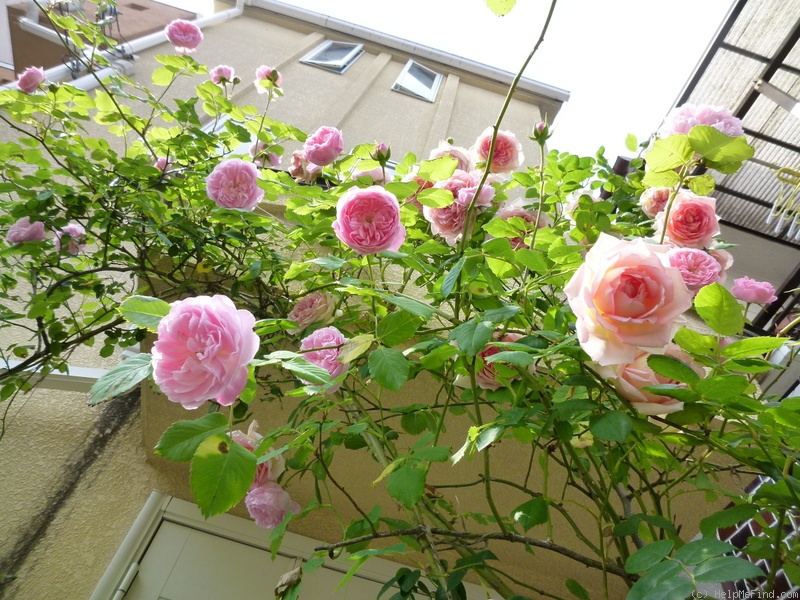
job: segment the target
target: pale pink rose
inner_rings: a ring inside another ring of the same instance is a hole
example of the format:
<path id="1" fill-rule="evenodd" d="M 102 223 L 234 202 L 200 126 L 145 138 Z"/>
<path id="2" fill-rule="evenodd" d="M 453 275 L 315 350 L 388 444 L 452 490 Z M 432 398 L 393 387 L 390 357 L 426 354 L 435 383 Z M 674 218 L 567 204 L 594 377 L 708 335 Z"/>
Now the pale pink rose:
<path id="1" fill-rule="evenodd" d="M 279 166 L 281 160 L 279 155 L 273 152 L 267 152 L 265 143 L 259 140 L 252 144 L 249 149 L 249 153 L 255 164 L 262 168 L 269 166 L 275 168 Z"/>
<path id="2" fill-rule="evenodd" d="M 55 233 L 54 244 L 56 250 L 61 251 L 63 247 L 63 236 L 67 235 L 67 242 L 66 249 L 69 254 L 73 255 L 77 255 L 86 248 L 86 239 L 87 235 L 83 226 L 75 223 L 70 223 Z"/>
<path id="3" fill-rule="evenodd" d="M 238 159 L 228 159 L 219 163 L 207 178 L 206 182 L 207 194 L 219 207 L 234 209 L 253 210 L 263 198 L 264 192 L 258 186 L 258 172 L 255 164 Z"/>
<path id="4" fill-rule="evenodd" d="M 315 331 L 301 341 L 300 351 L 304 353 L 303 358 L 309 362 L 327 370 L 333 380 L 347 372 L 349 365 L 338 361 L 342 345 L 349 340 L 335 327 L 330 326 Z M 327 390 L 327 393 L 332 393 L 338 389 L 341 384 L 336 384 Z M 307 384 L 310 382 L 300 379 Z"/>
<path id="5" fill-rule="evenodd" d="M 469 150 L 465 148 L 453 145 L 443 140 L 442 140 L 436 148 L 432 150 L 429 156 L 429 160 L 431 160 L 445 156 L 449 156 L 457 161 L 456 169 L 468 172 L 474 169 L 474 164 Z"/>
<path id="6" fill-rule="evenodd" d="M 153 376 L 156 383 L 170 401 L 180 403 L 187 409 L 196 409 L 207 400 L 215 400 L 223 406 L 232 405 L 247 384 L 248 364 L 254 357 L 259 347 L 259 338 L 253 330 L 255 319 L 250 312 L 236 308 L 231 300 L 225 296 L 215 295 L 190 298 L 172 303 L 169 313 L 159 321 L 157 338 L 152 351 Z"/>
<path id="7" fill-rule="evenodd" d="M 18 76 L 17 85 L 20 90 L 21 91 L 27 94 L 33 94 L 46 79 L 46 75 L 44 69 L 41 67 L 29 67 Z"/>
<path id="8" fill-rule="evenodd" d="M 493 173 L 509 173 L 517 169 L 524 160 L 521 144 L 512 132 L 500 130 L 497 136 L 493 158 L 489 170 Z M 493 132 L 491 127 L 487 127 L 477 140 L 472 148 L 472 152 L 476 162 L 487 162 Z"/>
<path id="9" fill-rule="evenodd" d="M 505 386 L 505 384 L 500 382 L 497 377 L 495 363 L 488 363 L 484 362 L 484 366 L 475 374 L 477 385 L 483 389 L 495 390 Z M 489 344 L 477 355 L 484 361 L 489 357 L 504 350 L 493 344 Z M 497 340 L 501 342 L 515 342 L 522 338 L 522 334 L 508 333 Z M 516 375 L 510 378 L 515 379 L 520 376 Z"/>
<path id="10" fill-rule="evenodd" d="M 702 287 L 719 281 L 721 270 L 719 262 L 707 252 L 694 248 L 673 248 L 668 251 L 667 255 L 670 265 L 678 269 L 688 289 L 695 295 Z"/>
<path id="11" fill-rule="evenodd" d="M 300 511 L 300 507 L 279 484 L 272 482 L 252 487 L 245 497 L 245 503 L 250 515 L 258 526 L 269 529 L 273 529 L 281 523 L 289 512 L 295 514 Z"/>
<path id="12" fill-rule="evenodd" d="M 282 76 L 279 71 L 266 65 L 261 65 L 256 70 L 254 84 L 258 93 L 260 94 L 269 93 L 273 87 L 281 88 L 282 84 Z"/>
<path id="13" fill-rule="evenodd" d="M 380 165 L 370 170 L 363 171 L 359 170 L 353 172 L 352 177 L 353 180 L 357 180 L 361 178 L 367 178 L 376 184 L 383 184 L 387 182 L 386 176 L 386 172 Z"/>
<path id="14" fill-rule="evenodd" d="M 708 252 L 720 265 L 720 275 L 717 283 L 724 283 L 727 277 L 727 272 L 734 262 L 734 258 L 731 253 L 724 249 L 713 249 Z"/>
<path id="15" fill-rule="evenodd" d="M 708 125 L 731 137 L 738 137 L 744 135 L 741 119 L 734 117 L 728 108 L 705 105 L 684 104 L 683 106 L 671 109 L 662 126 L 658 131 L 658 137 L 667 137 L 674 134 L 687 134 L 695 125 Z"/>
<path id="16" fill-rule="evenodd" d="M 266 461 L 258 464 L 254 481 L 251 488 L 265 484 L 269 482 L 276 482 L 285 469 L 285 460 L 282 453 Z M 232 441 L 242 446 L 246 449 L 252 452 L 258 447 L 262 437 L 257 431 L 258 425 L 257 421 L 253 420 L 249 425 L 247 433 L 235 429 L 231 434 Z"/>
<path id="17" fill-rule="evenodd" d="M 306 158 L 303 150 L 295 150 L 290 157 L 290 165 L 287 171 L 297 182 L 302 183 L 310 184 L 316 181 L 322 169 L 320 166 L 310 163 Z"/>
<path id="18" fill-rule="evenodd" d="M 343 151 L 344 147 L 342 133 L 337 129 L 333 127 L 323 126 L 306 139 L 303 148 L 306 160 L 318 166 L 325 166 L 335 161 Z"/>
<path id="19" fill-rule="evenodd" d="M 154 167 L 160 170 L 164 175 L 168 172 L 174 163 L 164 156 L 159 156 L 154 163 Z"/>
<path id="20" fill-rule="evenodd" d="M 335 299 L 331 294 L 324 292 L 314 292 L 303 297 L 297 302 L 288 315 L 288 318 L 298 324 L 298 329 L 303 329 L 312 324 L 317 323 L 327 324 L 332 318 L 334 314 L 336 303 Z"/>
<path id="21" fill-rule="evenodd" d="M 351 188 L 340 197 L 337 203 L 336 216 L 333 227 L 337 237 L 350 248 L 361 255 L 375 254 L 384 251 L 396 251 L 405 240 L 406 231 L 400 221 L 400 207 L 397 198 L 380 186 L 371 186 L 367 188 Z"/>
<path id="22" fill-rule="evenodd" d="M 778 299 L 775 294 L 775 290 L 771 283 L 764 281 L 757 281 L 747 277 L 735 278 L 731 290 L 732 294 L 738 299 L 747 303 L 768 304 Z"/>
<path id="23" fill-rule="evenodd" d="M 9 244 L 13 244 L 27 242 L 36 242 L 45 240 L 46 235 L 44 223 L 36 221 L 32 222 L 28 216 L 19 219 L 9 228 L 6 239 Z"/>
<path id="24" fill-rule="evenodd" d="M 679 192 L 674 199 L 668 215 L 665 210 L 657 214 L 655 226 L 656 238 L 659 239 L 662 231 L 666 230 L 666 240 L 677 246 L 699 248 L 709 247 L 713 245 L 714 239 L 720 232 L 719 223 L 715 208 L 715 198 L 698 196 L 688 192 Z"/>
<path id="25" fill-rule="evenodd" d="M 381 165 L 385 165 L 391 156 L 391 151 L 389 147 L 386 143 L 381 142 L 376 144 L 373 152 L 369 155 L 374 159 L 381 163 Z"/>
<path id="26" fill-rule="evenodd" d="M 183 54 L 192 54 L 203 40 L 203 33 L 195 23 L 178 19 L 171 22 L 165 27 L 165 33 L 168 40 L 175 48 L 176 52 Z"/>
<path id="27" fill-rule="evenodd" d="M 647 365 L 647 360 L 651 353 L 639 350 L 631 362 L 613 367 L 599 370 L 600 374 L 612 382 L 619 396 L 629 401 L 638 412 L 645 415 L 661 415 L 680 411 L 683 407 L 683 403 L 675 399 L 643 390 L 644 387 L 665 384 L 676 384 L 681 387 L 686 386 L 656 373 Z M 693 369 L 699 376 L 704 376 L 704 369 L 677 346 L 670 343 L 665 349 L 663 353 L 683 362 Z"/>
<path id="28" fill-rule="evenodd" d="M 547 227 L 552 224 L 548 216 L 543 211 L 540 215 L 536 207 L 525 204 L 519 200 L 516 200 L 502 205 L 495 215 L 495 217 L 505 220 L 518 217 L 538 228 Z M 525 242 L 524 237 L 508 238 L 512 248 L 516 250 L 529 247 Z"/>
<path id="29" fill-rule="evenodd" d="M 601 234 L 591 250 L 587 252 L 584 262 L 565 287 L 568 302 L 577 319 L 577 332 L 580 345 L 593 360 L 602 365 L 623 364 L 632 362 L 640 348 L 662 348 L 671 341 L 674 332 L 682 321 L 681 315 L 692 306 L 692 297 L 677 269 L 668 265 L 665 247 L 648 244 L 640 238 L 631 241 L 619 240 L 606 234 Z"/>
<path id="30" fill-rule="evenodd" d="M 662 187 L 656 188 L 647 188 L 642 194 L 640 198 L 639 203 L 643 213 L 649 218 L 654 219 L 658 213 L 665 210 L 667 203 L 672 192 L 672 188 Z"/>
<path id="31" fill-rule="evenodd" d="M 218 65 L 209 71 L 210 80 L 217 85 L 222 85 L 233 82 L 234 76 L 234 69 L 227 65 Z"/>
<path id="32" fill-rule="evenodd" d="M 453 177 L 443 182 L 438 182 L 435 186 L 453 192 L 455 201 L 446 207 L 438 208 L 423 206 L 423 216 L 431 225 L 431 232 L 444 238 L 449 245 L 455 246 L 463 235 L 468 209 L 475 197 L 474 209 L 477 214 L 483 211 L 492 204 L 495 192 L 494 188 L 485 184 L 476 198 L 477 181 L 472 175 L 457 170 Z"/>

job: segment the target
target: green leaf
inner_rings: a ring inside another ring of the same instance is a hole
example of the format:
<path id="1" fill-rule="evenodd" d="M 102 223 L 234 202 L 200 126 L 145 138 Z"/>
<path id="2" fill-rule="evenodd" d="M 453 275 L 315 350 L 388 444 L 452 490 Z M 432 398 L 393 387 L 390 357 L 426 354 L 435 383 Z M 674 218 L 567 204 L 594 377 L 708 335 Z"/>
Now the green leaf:
<path id="1" fill-rule="evenodd" d="M 324 368 L 316 365 L 302 358 L 293 358 L 281 363 L 284 368 L 291 371 L 301 379 L 309 382 L 313 384 L 327 384 L 331 382 L 331 377 L 329 372 Z"/>
<path id="2" fill-rule="evenodd" d="M 319 257 L 309 260 L 308 262 L 315 264 L 327 270 L 337 270 L 346 264 L 346 261 L 340 258 L 333 256 L 325 256 L 323 257 Z"/>
<path id="3" fill-rule="evenodd" d="M 726 357 L 733 358 L 758 357 L 780 347 L 787 341 L 785 338 L 765 337 L 753 337 L 735 341 L 723 348 L 721 354 Z"/>
<path id="4" fill-rule="evenodd" d="M 475 355 L 485 348 L 488 343 L 492 338 L 494 333 L 494 328 L 493 324 L 472 319 L 457 326 L 450 333 L 449 340 L 455 340 L 460 350 L 471 356 Z"/>
<path id="5" fill-rule="evenodd" d="M 548 512 L 548 504 L 546 500 L 540 496 L 524 503 L 515 509 L 512 514 L 514 520 L 520 524 L 526 532 L 535 526 L 546 523 L 549 519 Z"/>
<path id="6" fill-rule="evenodd" d="M 448 155 L 431 160 L 422 161 L 419 166 L 418 177 L 423 180 L 435 182 L 445 180 L 452 176 L 459 162 Z"/>
<path id="7" fill-rule="evenodd" d="M 400 350 L 392 348 L 379 348 L 370 353 L 368 360 L 370 372 L 371 376 L 383 387 L 392 391 L 398 391 L 404 385 L 408 378 L 410 366 L 406 358 Z"/>
<path id="8" fill-rule="evenodd" d="M 513 238 L 520 237 L 524 232 L 507 220 L 499 218 L 494 218 L 487 223 L 481 228 L 495 238 Z"/>
<path id="9" fill-rule="evenodd" d="M 257 465 L 255 456 L 240 445 L 232 442 L 226 435 L 212 435 L 202 442 L 195 453 L 191 463 L 190 480 L 194 497 L 203 516 L 207 518 L 227 511 L 243 499 L 254 479 Z"/>
<path id="10" fill-rule="evenodd" d="M 717 556 L 731 552 L 737 549 L 733 545 L 714 538 L 702 538 L 690 542 L 678 549 L 673 557 L 686 565 L 696 565 L 712 557 Z"/>
<path id="11" fill-rule="evenodd" d="M 419 460 L 435 462 L 443 462 L 448 460 L 452 449 L 448 446 L 434 446 L 432 447 L 422 448 L 411 453 L 413 457 Z"/>
<path id="12" fill-rule="evenodd" d="M 502 307 L 488 310 L 483 313 L 482 318 L 483 321 L 495 323 L 502 323 L 516 316 L 520 312 L 521 307 L 514 305 L 504 305 Z"/>
<path id="13" fill-rule="evenodd" d="M 647 364 L 654 372 L 663 376 L 671 380 L 690 384 L 699 381 L 700 377 L 694 370 L 685 363 L 673 357 L 665 355 L 650 355 L 647 360 Z"/>
<path id="14" fill-rule="evenodd" d="M 575 580 L 570 578 L 566 580 L 566 586 L 569 591 L 572 595 L 580 600 L 590 600 L 589 594 L 586 590 L 580 583 Z"/>
<path id="15" fill-rule="evenodd" d="M 686 578 L 685 573 L 680 563 L 673 561 L 665 561 L 656 565 L 637 581 L 628 593 L 627 600 L 685 600 L 694 589 L 692 582 Z"/>
<path id="16" fill-rule="evenodd" d="M 90 391 L 89 405 L 96 405 L 108 399 L 119 395 L 132 389 L 143 380 L 150 376 L 152 372 L 151 354 L 141 353 L 126 359 L 102 375 L 93 385 Z"/>
<path id="17" fill-rule="evenodd" d="M 625 571 L 632 574 L 644 572 L 650 569 L 662 561 L 668 556 L 675 544 L 674 540 L 660 540 L 646 545 L 641 548 L 629 556 L 625 563 Z"/>
<path id="18" fill-rule="evenodd" d="M 427 429 L 428 424 L 428 420 L 426 416 L 419 412 L 410 412 L 402 415 L 401 420 L 401 427 L 408 433 L 414 435 L 419 435 Z"/>
<path id="19" fill-rule="evenodd" d="M 754 157 L 754 148 L 748 144 L 745 136 L 731 137 L 708 125 L 697 125 L 688 132 L 688 140 L 695 152 L 701 155 L 704 160 L 720 164 L 733 163 L 740 163 Z"/>
<path id="20" fill-rule="evenodd" d="M 534 357 L 530 353 L 522 351 L 501 351 L 486 358 L 485 362 L 489 364 L 496 362 L 500 362 L 518 366 L 530 366 L 534 361 Z"/>
<path id="21" fill-rule="evenodd" d="M 420 317 L 426 320 L 430 318 L 436 311 L 428 305 L 413 299 L 400 296 L 396 296 L 385 293 L 379 293 L 380 296 L 387 301 L 412 314 L 412 315 Z"/>
<path id="22" fill-rule="evenodd" d="M 179 462 L 185 462 L 192 458 L 200 444 L 211 435 L 222 434 L 227 430 L 228 420 L 222 413 L 214 412 L 194 420 L 186 420 L 175 422 L 164 432 L 155 448 L 156 453 L 169 460 Z"/>
<path id="23" fill-rule="evenodd" d="M 427 470 L 422 464 L 417 461 L 408 460 L 400 466 L 394 469 L 389 475 L 387 481 L 387 489 L 390 496 L 396 500 L 406 509 L 412 509 L 423 496 Z"/>
<path id="24" fill-rule="evenodd" d="M 680 177 L 678 173 L 673 170 L 669 170 L 663 172 L 647 171 L 642 181 L 643 185 L 646 187 L 675 187 L 680 181 Z"/>
<path id="25" fill-rule="evenodd" d="M 730 581 L 736 581 L 766 576 L 764 571 L 752 563 L 742 558 L 731 556 L 718 557 L 711 558 L 697 565 L 694 572 L 695 581 L 706 583 L 718 583 Z"/>
<path id="26" fill-rule="evenodd" d="M 516 3 L 516 0 L 486 0 L 486 4 L 493 13 L 498 16 L 504 16 L 510 12 L 514 7 Z"/>
<path id="27" fill-rule="evenodd" d="M 405 311 L 401 310 L 390 314 L 379 321 L 377 328 L 377 335 L 386 346 L 394 346 L 410 339 L 415 335 L 422 322 L 420 318 L 412 315 Z"/>
<path id="28" fill-rule="evenodd" d="M 447 274 L 442 282 L 441 293 L 443 298 L 448 298 L 457 282 L 464 265 L 466 261 L 466 257 L 461 257 Z"/>
<path id="29" fill-rule="evenodd" d="M 594 436 L 600 439 L 608 441 L 624 442 L 627 436 L 633 430 L 633 421 L 631 417 L 625 413 L 618 411 L 610 411 L 594 417 L 590 420 L 590 430 Z"/>
<path id="30" fill-rule="evenodd" d="M 647 167 L 649 171 L 658 172 L 662 172 L 671 171 L 684 165 L 691 161 L 694 157 L 695 151 L 690 143 L 687 135 L 681 134 L 676 134 L 665 138 L 657 139 L 651 146 L 646 155 Z"/>
<path id="31" fill-rule="evenodd" d="M 528 249 L 521 249 L 516 252 L 516 259 L 518 263 L 526 267 L 532 271 L 539 274 L 546 273 L 549 269 L 549 265 L 544 253 L 538 250 Z"/>
<path id="32" fill-rule="evenodd" d="M 713 283 L 700 289 L 694 301 L 695 310 L 712 330 L 721 335 L 737 335 L 741 333 L 744 327 L 744 317 L 742 307 L 736 299 L 728 290 L 718 283 Z"/>
<path id="33" fill-rule="evenodd" d="M 440 188 L 428 188 L 421 191 L 416 197 L 420 204 L 433 208 L 441 208 L 446 207 L 454 203 L 455 199 L 451 191 Z"/>
<path id="34" fill-rule="evenodd" d="M 750 518 L 757 512 L 757 506 L 749 504 L 740 504 L 713 514 L 701 520 L 700 527 L 703 537 L 710 538 L 715 537 L 718 529 L 732 526 Z"/>
<path id="35" fill-rule="evenodd" d="M 747 378 L 741 375 L 728 374 L 704 379 L 696 383 L 693 387 L 694 390 L 709 399 L 721 401 L 736 397 L 744 392 L 750 384 Z"/>
<path id="36" fill-rule="evenodd" d="M 118 310 L 125 319 L 139 327 L 148 329 L 149 331 L 156 332 L 160 320 L 170 312 L 170 304 L 160 299 L 144 296 L 135 296 L 130 297 L 123 301 Z"/>
<path id="37" fill-rule="evenodd" d="M 691 329 L 683 328 L 678 331 L 674 337 L 674 342 L 687 352 L 702 355 L 713 355 L 717 352 L 718 346 L 717 340 L 714 336 L 704 335 L 697 332 Z"/>
<path id="38" fill-rule="evenodd" d="M 715 190 L 716 183 L 712 175 L 706 173 L 704 174 L 687 178 L 688 187 L 696 194 L 702 196 L 707 196 Z"/>
<path id="39" fill-rule="evenodd" d="M 172 80 L 174 76 L 174 71 L 165 67 L 160 67 L 152 73 L 152 80 L 153 84 L 160 86 L 167 86 Z"/>
<path id="40" fill-rule="evenodd" d="M 636 136 L 633 134 L 627 134 L 625 140 L 625 145 L 627 149 L 631 152 L 636 152 L 638 148 L 638 144 Z"/>

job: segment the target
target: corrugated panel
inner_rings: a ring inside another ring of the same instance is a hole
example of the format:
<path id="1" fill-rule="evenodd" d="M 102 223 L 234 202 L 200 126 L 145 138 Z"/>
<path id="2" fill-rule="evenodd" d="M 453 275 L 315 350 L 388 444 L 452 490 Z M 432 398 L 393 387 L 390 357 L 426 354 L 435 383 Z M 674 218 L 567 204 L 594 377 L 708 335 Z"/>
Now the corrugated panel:
<path id="1" fill-rule="evenodd" d="M 724 40 L 729 43 L 761 55 L 769 57 L 775 54 L 786 37 L 800 17 L 800 0 L 750 0 L 734 26 Z"/>
<path id="2" fill-rule="evenodd" d="M 689 102 L 697 104 L 706 104 L 723 105 L 733 110 L 737 104 L 752 88 L 752 81 L 760 75 L 763 69 L 763 65 L 746 57 L 720 48 L 703 77 L 691 94 Z M 736 77 L 731 77 L 731 73 L 737 73 Z"/>

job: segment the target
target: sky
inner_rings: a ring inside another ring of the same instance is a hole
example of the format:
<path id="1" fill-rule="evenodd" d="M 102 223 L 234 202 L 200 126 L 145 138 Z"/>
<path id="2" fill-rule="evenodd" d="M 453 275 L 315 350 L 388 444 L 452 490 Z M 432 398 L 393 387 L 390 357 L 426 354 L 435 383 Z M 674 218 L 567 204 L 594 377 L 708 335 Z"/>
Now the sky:
<path id="1" fill-rule="evenodd" d="M 631 155 L 625 148 L 625 136 L 631 133 L 644 140 L 659 126 L 704 53 L 732 4 L 732 0 L 559 0 L 545 40 L 526 71 L 525 77 L 568 90 L 572 95 L 557 117 L 549 147 L 592 156 L 600 145 L 606 146 L 606 155 L 612 162 L 616 155 Z M 516 74 L 538 38 L 549 7 L 549 0 L 519 0 L 507 17 L 497 17 L 486 7 L 485 0 L 369 0 L 282 0 L 287 4 L 322 13 L 511 72 Z"/>

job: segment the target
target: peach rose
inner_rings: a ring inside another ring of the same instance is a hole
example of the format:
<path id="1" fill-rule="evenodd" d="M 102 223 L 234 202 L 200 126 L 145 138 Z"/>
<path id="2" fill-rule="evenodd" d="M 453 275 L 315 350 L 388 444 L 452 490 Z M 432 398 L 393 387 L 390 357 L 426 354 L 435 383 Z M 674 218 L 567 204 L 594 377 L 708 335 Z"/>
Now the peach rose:
<path id="1" fill-rule="evenodd" d="M 656 217 L 658 213 L 664 210 L 671 194 L 673 188 L 663 187 L 645 189 L 640 198 L 639 203 L 643 213 L 648 217 L 652 219 Z"/>
<path id="2" fill-rule="evenodd" d="M 682 320 L 680 316 L 692 306 L 692 297 L 683 280 L 680 271 L 667 263 L 666 247 L 647 244 L 642 238 L 631 241 L 619 240 L 603 233 L 586 256 L 584 264 L 578 269 L 565 288 L 569 304 L 577 318 L 577 331 L 580 345 L 593 360 L 601 365 L 623 364 L 632 362 L 641 348 L 662 348 L 671 341 L 674 332 Z"/>
<path id="3" fill-rule="evenodd" d="M 429 156 L 429 160 L 431 160 L 445 156 L 449 156 L 458 161 L 456 168 L 463 171 L 471 171 L 474 167 L 473 162 L 468 149 L 452 145 L 446 141 L 442 140 L 436 148 L 432 150 Z"/>
<path id="4" fill-rule="evenodd" d="M 666 239 L 675 245 L 683 247 L 702 248 L 709 247 L 714 244 L 714 239 L 720 232 L 719 224 L 715 209 L 715 199 L 710 197 L 697 196 L 689 192 L 679 192 L 673 201 L 668 216 L 665 209 L 656 216 L 656 238 L 660 237 L 662 231 L 666 230 Z"/>
<path id="5" fill-rule="evenodd" d="M 512 132 L 500 130 L 497 135 L 494 153 L 489 171 L 493 173 L 509 173 L 517 169 L 524 160 L 521 144 Z M 483 162 L 487 161 L 491 145 L 492 133 L 492 128 L 488 126 L 476 141 L 472 149 L 476 162 Z"/>

